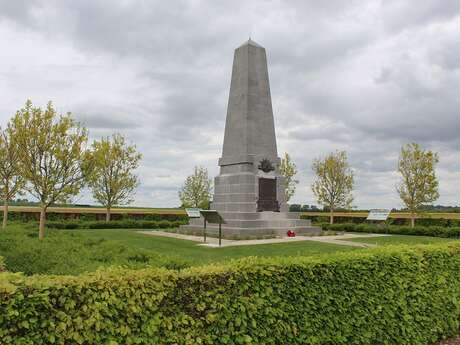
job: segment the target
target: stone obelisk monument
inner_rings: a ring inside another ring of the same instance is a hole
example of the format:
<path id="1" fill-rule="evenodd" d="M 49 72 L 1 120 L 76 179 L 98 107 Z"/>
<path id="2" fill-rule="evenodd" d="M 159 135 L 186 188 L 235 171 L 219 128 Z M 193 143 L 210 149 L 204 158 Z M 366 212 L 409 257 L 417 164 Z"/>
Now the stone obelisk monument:
<path id="1" fill-rule="evenodd" d="M 219 211 L 225 221 L 223 228 L 225 235 L 251 235 L 275 233 L 284 236 L 289 229 L 298 233 L 311 232 L 318 232 L 318 228 L 311 228 L 310 221 L 299 219 L 298 213 L 289 213 L 285 197 L 284 179 L 280 172 L 280 160 L 278 156 L 265 49 L 250 39 L 235 50 L 226 122 L 222 156 L 219 160 L 220 174 L 215 178 L 214 189 L 214 196 L 211 208 Z M 185 228 L 194 229 L 204 226 L 202 220 L 195 219 Z"/>

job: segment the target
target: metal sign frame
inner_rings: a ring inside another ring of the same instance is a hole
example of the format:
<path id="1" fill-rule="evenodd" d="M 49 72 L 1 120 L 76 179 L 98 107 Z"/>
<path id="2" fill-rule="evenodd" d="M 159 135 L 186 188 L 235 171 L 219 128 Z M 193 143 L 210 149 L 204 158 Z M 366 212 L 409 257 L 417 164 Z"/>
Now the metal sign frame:
<path id="1" fill-rule="evenodd" d="M 206 242 L 206 224 L 209 223 L 214 224 L 218 224 L 219 226 L 219 246 L 221 246 L 222 233 L 222 229 L 221 226 L 224 222 L 225 225 L 225 222 L 221 215 L 220 215 L 218 211 L 214 210 L 200 210 L 200 214 L 203 216 L 204 220 L 204 242 Z"/>

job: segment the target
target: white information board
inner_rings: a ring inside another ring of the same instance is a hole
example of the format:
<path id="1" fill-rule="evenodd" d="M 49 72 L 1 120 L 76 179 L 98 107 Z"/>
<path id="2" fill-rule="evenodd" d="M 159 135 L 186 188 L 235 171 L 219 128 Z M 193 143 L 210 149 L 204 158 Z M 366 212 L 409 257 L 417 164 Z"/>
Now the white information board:
<path id="1" fill-rule="evenodd" d="M 201 209 L 197 208 L 186 208 L 185 210 L 189 218 L 200 218 L 200 213 Z"/>
<path id="2" fill-rule="evenodd" d="M 383 221 L 387 220 L 389 216 L 391 211 L 387 209 L 371 209 L 367 218 L 367 220 L 378 220 Z"/>

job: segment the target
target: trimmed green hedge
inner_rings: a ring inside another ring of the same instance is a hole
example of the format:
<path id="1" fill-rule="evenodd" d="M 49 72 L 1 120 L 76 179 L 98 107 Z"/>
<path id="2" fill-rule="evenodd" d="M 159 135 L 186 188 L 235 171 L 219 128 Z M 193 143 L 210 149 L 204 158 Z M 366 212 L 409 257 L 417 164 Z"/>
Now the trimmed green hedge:
<path id="1" fill-rule="evenodd" d="M 171 221 L 188 222 L 188 217 L 184 214 L 151 213 L 141 214 L 121 214 L 114 213 L 110 216 L 112 220 L 152 221 L 160 221 L 164 220 Z M 97 213 L 83 213 L 79 214 L 65 213 L 47 212 L 47 221 L 60 221 L 64 222 L 69 221 L 92 221 L 105 220 L 105 214 Z M 28 222 L 32 220 L 39 220 L 39 212 L 19 212 L 13 211 L 8 213 L 8 217 L 9 221 L 15 221 Z M 0 212 L 0 220 L 3 220 L 3 214 Z"/>
<path id="2" fill-rule="evenodd" d="M 413 247 L 390 247 L 330 256 L 265 259 L 249 258 L 222 266 L 218 265 L 187 269 L 179 272 L 162 269 L 127 270 L 113 269 L 74 277 L 36 276 L 26 278 L 18 274 L 0 273 L 0 338 L 3 344 L 209 344 L 363 344 L 428 345 L 441 337 L 455 334 L 459 327 L 460 304 L 460 243 L 442 245 Z"/>
<path id="3" fill-rule="evenodd" d="M 108 222 L 104 221 L 49 221 L 45 224 L 48 228 L 61 229 L 155 229 L 176 228 L 185 223 L 181 221 L 172 221 L 164 220 L 158 221 L 124 220 L 119 221 L 112 221 Z"/>
<path id="4" fill-rule="evenodd" d="M 322 223 L 321 226 L 323 230 L 341 231 L 350 232 L 379 233 L 425 236 L 451 238 L 460 238 L 460 227 L 423 226 L 418 226 L 413 227 L 407 226 L 387 225 L 365 224 L 355 224 L 351 223 L 339 224 L 334 224 Z"/>
<path id="5" fill-rule="evenodd" d="M 421 218 L 416 220 L 416 224 L 419 226 L 428 226 L 451 227 L 460 227 L 460 220 L 455 219 L 433 218 Z M 366 225 L 366 217 L 354 217 L 334 216 L 334 223 L 337 224 L 350 223 Z M 313 216 L 302 214 L 300 217 L 303 219 L 307 219 L 311 220 L 315 224 L 328 223 L 330 218 L 326 213 L 324 216 Z M 386 222 L 387 225 L 391 225 L 406 226 L 410 225 L 410 219 L 394 218 L 389 218 Z"/>

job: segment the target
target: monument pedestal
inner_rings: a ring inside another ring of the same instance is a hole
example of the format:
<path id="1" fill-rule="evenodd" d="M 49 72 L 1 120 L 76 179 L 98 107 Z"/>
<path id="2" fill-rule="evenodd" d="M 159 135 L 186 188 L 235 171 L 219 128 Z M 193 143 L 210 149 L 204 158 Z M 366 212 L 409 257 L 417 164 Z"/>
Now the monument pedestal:
<path id="1" fill-rule="evenodd" d="M 225 130 L 222 158 L 219 159 L 220 173 L 215 179 L 214 188 L 214 196 L 211 209 L 217 210 L 226 223 L 222 225 L 224 235 L 261 235 L 272 234 L 285 236 L 288 230 L 298 233 L 319 233 L 320 229 L 311 227 L 310 221 L 300 219 L 298 213 L 289 213 L 285 197 L 285 182 L 280 170 L 280 157 L 278 157 L 265 48 L 250 40 L 235 50 Z M 190 225 L 181 227 L 182 230 L 202 230 L 204 219 L 191 219 Z M 209 225 L 210 230 L 214 227 Z"/>
<path id="2" fill-rule="evenodd" d="M 317 227 L 312 227 L 310 220 L 300 219 L 298 213 L 290 212 L 236 212 L 224 213 L 218 212 L 224 219 L 226 223 L 222 225 L 222 232 L 225 237 L 236 235 L 239 236 L 255 236 L 270 235 L 286 237 L 289 230 L 293 231 L 298 235 L 317 235 L 321 233 L 321 229 Z M 203 218 L 198 218 L 194 219 L 190 219 L 190 224 L 181 226 L 180 231 L 184 232 L 191 231 L 202 231 L 204 222 Z M 214 224 L 207 224 L 207 230 L 218 232 L 218 226 Z"/>

